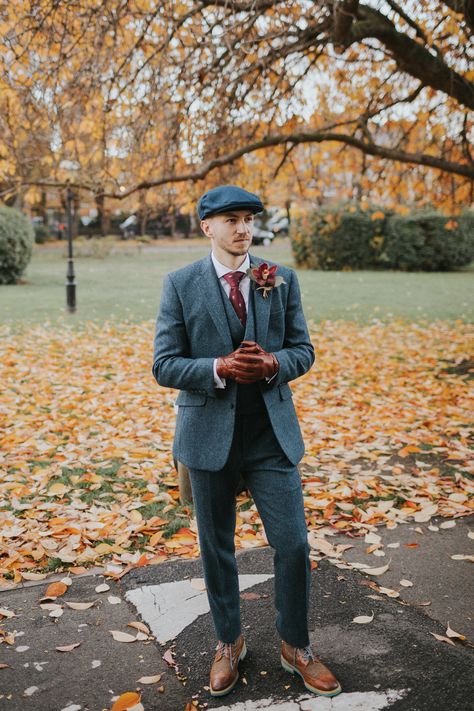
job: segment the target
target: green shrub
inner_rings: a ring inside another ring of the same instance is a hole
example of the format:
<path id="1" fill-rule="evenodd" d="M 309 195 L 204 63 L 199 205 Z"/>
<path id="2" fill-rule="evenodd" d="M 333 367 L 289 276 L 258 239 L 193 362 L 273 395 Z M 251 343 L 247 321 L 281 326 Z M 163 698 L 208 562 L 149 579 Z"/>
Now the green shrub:
<path id="1" fill-rule="evenodd" d="M 343 204 L 316 210 L 309 216 L 294 221 L 291 231 L 292 249 L 297 265 L 308 268 L 328 270 L 371 268 L 383 265 L 386 260 L 383 247 L 387 221 L 391 213 L 375 205 L 362 206 L 351 204 Z"/>
<path id="2" fill-rule="evenodd" d="M 385 248 L 388 267 L 405 271 L 419 270 L 424 271 L 446 271 L 468 265 L 474 257 L 474 215 L 467 212 L 455 217 L 446 217 L 434 211 L 428 212 L 416 212 L 408 216 L 394 216 L 389 221 L 386 237 Z"/>
<path id="3" fill-rule="evenodd" d="M 0 284 L 12 284 L 16 283 L 24 271 L 31 257 L 34 238 L 34 230 L 28 218 L 18 210 L 5 206 L 0 206 Z"/>
<path id="4" fill-rule="evenodd" d="M 34 225 L 34 239 L 37 244 L 42 244 L 50 240 L 51 238 L 50 232 L 46 226 L 42 224 Z"/>
<path id="5" fill-rule="evenodd" d="M 469 264 L 474 257 L 474 213 L 467 211 L 456 217 L 445 217 L 433 208 L 415 211 L 406 217 L 373 205 L 363 207 L 347 203 L 342 205 L 319 209 L 293 222 L 291 233 L 292 250 L 297 266 L 313 269 L 335 270 L 387 268 L 401 270 L 450 270 Z"/>

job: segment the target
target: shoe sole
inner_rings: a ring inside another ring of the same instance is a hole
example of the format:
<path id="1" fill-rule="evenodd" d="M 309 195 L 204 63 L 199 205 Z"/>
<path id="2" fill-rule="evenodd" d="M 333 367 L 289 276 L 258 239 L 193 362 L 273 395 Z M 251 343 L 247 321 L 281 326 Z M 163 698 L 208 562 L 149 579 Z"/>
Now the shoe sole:
<path id="1" fill-rule="evenodd" d="M 335 689 L 328 691 L 321 690 L 313 687 L 305 681 L 303 676 L 299 670 L 293 666 L 281 655 L 281 662 L 283 669 L 293 674 L 298 674 L 303 681 L 306 688 L 310 691 L 318 695 L 329 697 L 335 696 L 343 691 L 340 685 Z"/>
<path id="2" fill-rule="evenodd" d="M 221 690 L 215 691 L 212 688 L 210 685 L 210 695 L 215 697 L 220 696 L 226 695 L 233 689 L 239 678 L 239 673 L 237 668 L 237 672 L 235 677 L 229 686 Z M 242 650 L 237 660 L 237 667 L 238 667 L 239 662 L 245 658 L 247 651 L 245 640 L 243 645 Z"/>

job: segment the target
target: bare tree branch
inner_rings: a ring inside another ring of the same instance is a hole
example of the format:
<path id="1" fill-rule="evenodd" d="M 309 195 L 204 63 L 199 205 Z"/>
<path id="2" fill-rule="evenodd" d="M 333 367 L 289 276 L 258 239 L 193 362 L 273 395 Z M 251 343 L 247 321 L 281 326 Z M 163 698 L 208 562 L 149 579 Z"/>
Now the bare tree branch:
<path id="1" fill-rule="evenodd" d="M 474 166 L 446 160 L 439 157 L 421 153 L 411 153 L 364 141 L 353 136 L 337 133 L 311 132 L 302 131 L 294 134 L 282 134 L 270 135 L 263 139 L 205 163 L 201 168 L 180 175 L 170 174 L 157 179 L 142 182 L 121 193 L 104 192 L 103 197 L 121 200 L 142 189 L 148 189 L 166 184 L 190 181 L 198 181 L 204 179 L 209 173 L 217 168 L 233 163 L 243 156 L 270 147 L 288 143 L 296 145 L 304 143 L 339 142 L 356 148 L 366 154 L 414 165 L 421 165 L 457 175 L 466 176 L 474 181 Z M 64 187 L 65 183 L 61 182 L 41 181 L 23 181 L 24 186 Z M 98 190 L 87 183 L 75 183 L 71 182 L 69 187 L 91 191 Z"/>

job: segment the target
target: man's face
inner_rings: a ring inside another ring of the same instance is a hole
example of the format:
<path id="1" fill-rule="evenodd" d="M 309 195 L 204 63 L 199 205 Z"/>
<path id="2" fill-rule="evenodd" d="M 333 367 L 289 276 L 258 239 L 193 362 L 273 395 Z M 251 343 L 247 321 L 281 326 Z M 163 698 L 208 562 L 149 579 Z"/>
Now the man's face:
<path id="1" fill-rule="evenodd" d="M 217 257 L 225 255 L 232 255 L 233 257 L 244 256 L 248 251 L 252 241 L 254 225 L 254 217 L 253 213 L 246 210 L 241 210 L 212 216 L 207 218 L 201 222 L 201 227 L 204 233 L 211 239 L 213 250 Z"/>

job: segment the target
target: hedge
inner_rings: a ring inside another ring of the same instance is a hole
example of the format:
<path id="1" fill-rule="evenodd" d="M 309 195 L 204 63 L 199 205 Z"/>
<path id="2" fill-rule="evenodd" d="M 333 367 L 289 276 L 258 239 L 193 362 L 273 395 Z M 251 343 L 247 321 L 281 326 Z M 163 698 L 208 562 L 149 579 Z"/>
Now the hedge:
<path id="1" fill-rule="evenodd" d="M 332 270 L 375 269 L 417 270 L 426 271 L 455 269 L 468 264 L 474 259 L 474 212 L 467 210 L 455 217 L 444 216 L 433 209 L 418 210 L 406 215 L 400 215 L 376 205 L 343 204 L 315 210 L 294 221 L 290 233 L 293 253 L 297 266 L 313 269 Z"/>

